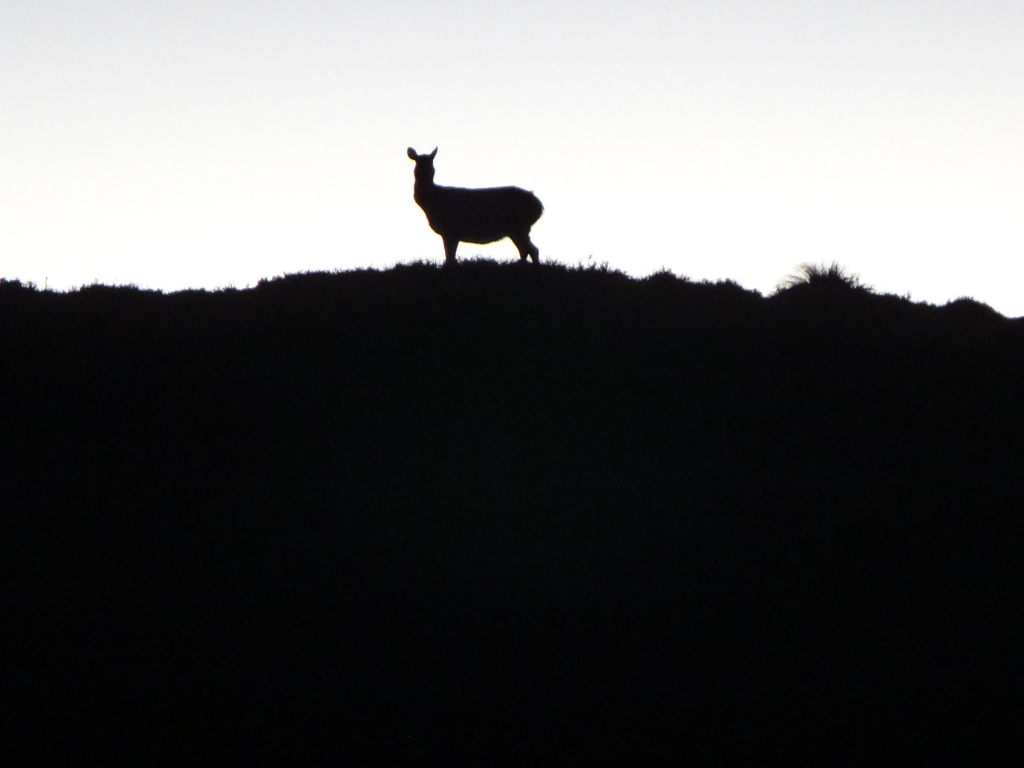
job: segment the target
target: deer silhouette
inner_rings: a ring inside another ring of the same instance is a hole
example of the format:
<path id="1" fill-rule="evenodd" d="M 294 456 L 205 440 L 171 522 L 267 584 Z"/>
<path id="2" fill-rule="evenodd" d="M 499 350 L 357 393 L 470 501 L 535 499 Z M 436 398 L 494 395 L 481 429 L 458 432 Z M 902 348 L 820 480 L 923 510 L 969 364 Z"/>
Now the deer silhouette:
<path id="1" fill-rule="evenodd" d="M 428 154 L 420 155 L 411 147 L 407 149 L 409 158 L 415 161 L 414 199 L 424 212 L 432 230 L 443 238 L 446 262 L 454 262 L 459 241 L 480 244 L 495 242 L 507 237 L 515 244 L 523 261 L 529 256 L 535 264 L 539 262 L 539 249 L 530 240 L 530 227 L 542 216 L 543 206 L 539 199 L 531 192 L 513 186 L 475 189 L 443 186 L 434 184 L 435 169 L 433 163 L 437 148 Z"/>

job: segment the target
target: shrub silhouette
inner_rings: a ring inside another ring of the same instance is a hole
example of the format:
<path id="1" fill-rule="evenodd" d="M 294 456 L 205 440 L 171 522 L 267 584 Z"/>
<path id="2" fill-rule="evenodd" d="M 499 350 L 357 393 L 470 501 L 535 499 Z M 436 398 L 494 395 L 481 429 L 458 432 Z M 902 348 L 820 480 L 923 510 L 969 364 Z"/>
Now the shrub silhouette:
<path id="1" fill-rule="evenodd" d="M 537 197 L 530 192 L 516 187 L 506 187 L 475 189 L 435 185 L 433 161 L 438 149 L 420 156 L 411 146 L 407 151 L 409 158 L 415 161 L 414 199 L 424 212 L 432 229 L 443 238 L 446 262 L 454 262 L 459 242 L 486 244 L 509 237 L 516 246 L 523 261 L 529 256 L 536 264 L 539 260 L 539 249 L 530 241 L 530 229 L 543 213 L 543 206 Z"/>

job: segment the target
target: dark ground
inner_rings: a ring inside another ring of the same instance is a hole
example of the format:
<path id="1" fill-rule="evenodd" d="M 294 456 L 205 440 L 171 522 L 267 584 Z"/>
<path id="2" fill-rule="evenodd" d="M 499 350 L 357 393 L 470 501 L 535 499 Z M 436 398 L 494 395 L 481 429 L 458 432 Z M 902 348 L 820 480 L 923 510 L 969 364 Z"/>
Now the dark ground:
<path id="1" fill-rule="evenodd" d="M 481 764 L 565 762 L 625 764 L 739 756 L 751 765 L 816 760 L 861 766 L 868 758 L 975 763 L 1023 761 L 1024 669 L 1024 320 L 1009 320 L 968 299 L 937 308 L 871 292 L 825 271 L 767 298 L 729 283 L 694 284 L 666 274 L 636 281 L 613 272 L 478 261 L 445 268 L 416 264 L 391 270 L 291 276 L 242 291 L 163 293 L 94 286 L 66 295 L 0 282 L 0 638 L 5 764 L 100 758 L 112 765 L 208 757 L 294 761 L 359 755 L 377 764 L 442 757 Z"/>

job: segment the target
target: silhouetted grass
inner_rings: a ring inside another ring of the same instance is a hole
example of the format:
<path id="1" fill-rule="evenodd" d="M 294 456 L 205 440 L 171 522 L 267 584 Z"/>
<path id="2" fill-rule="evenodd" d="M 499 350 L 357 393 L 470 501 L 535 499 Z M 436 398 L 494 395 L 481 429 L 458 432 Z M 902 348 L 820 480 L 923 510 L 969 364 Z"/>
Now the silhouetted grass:
<path id="1" fill-rule="evenodd" d="M 797 274 L 784 279 L 779 289 L 792 288 L 803 285 L 811 286 L 820 291 L 850 289 L 869 290 L 860 282 L 859 275 L 848 273 L 837 261 L 828 265 L 808 263 L 802 264 L 797 270 Z"/>
<path id="2" fill-rule="evenodd" d="M 872 292 L 837 267 L 813 267 L 768 298 L 732 283 L 698 283 L 663 272 L 638 281 L 608 268 L 507 264 L 479 260 L 443 267 L 423 263 L 334 274 L 305 274 L 261 282 L 255 289 L 166 294 L 96 285 L 65 295 L 0 281 L 0 486 L 5 712 L 11 756 L 216 755 L 227 757 L 369 756 L 377 761 L 443 755 L 479 763 L 566 760 L 619 763 L 731 754 L 754 761 L 977 758 L 1020 749 L 1020 637 L 1024 488 L 1024 326 L 966 298 L 938 308 Z"/>

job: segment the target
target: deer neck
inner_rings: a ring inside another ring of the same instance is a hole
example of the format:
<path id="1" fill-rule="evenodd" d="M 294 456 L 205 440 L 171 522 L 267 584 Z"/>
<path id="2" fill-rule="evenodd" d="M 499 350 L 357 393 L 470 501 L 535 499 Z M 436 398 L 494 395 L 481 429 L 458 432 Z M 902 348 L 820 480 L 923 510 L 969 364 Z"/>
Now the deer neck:
<path id="1" fill-rule="evenodd" d="M 423 201 L 428 201 L 435 197 L 438 188 L 433 179 L 417 179 L 414 184 L 414 200 L 418 202 Z"/>

